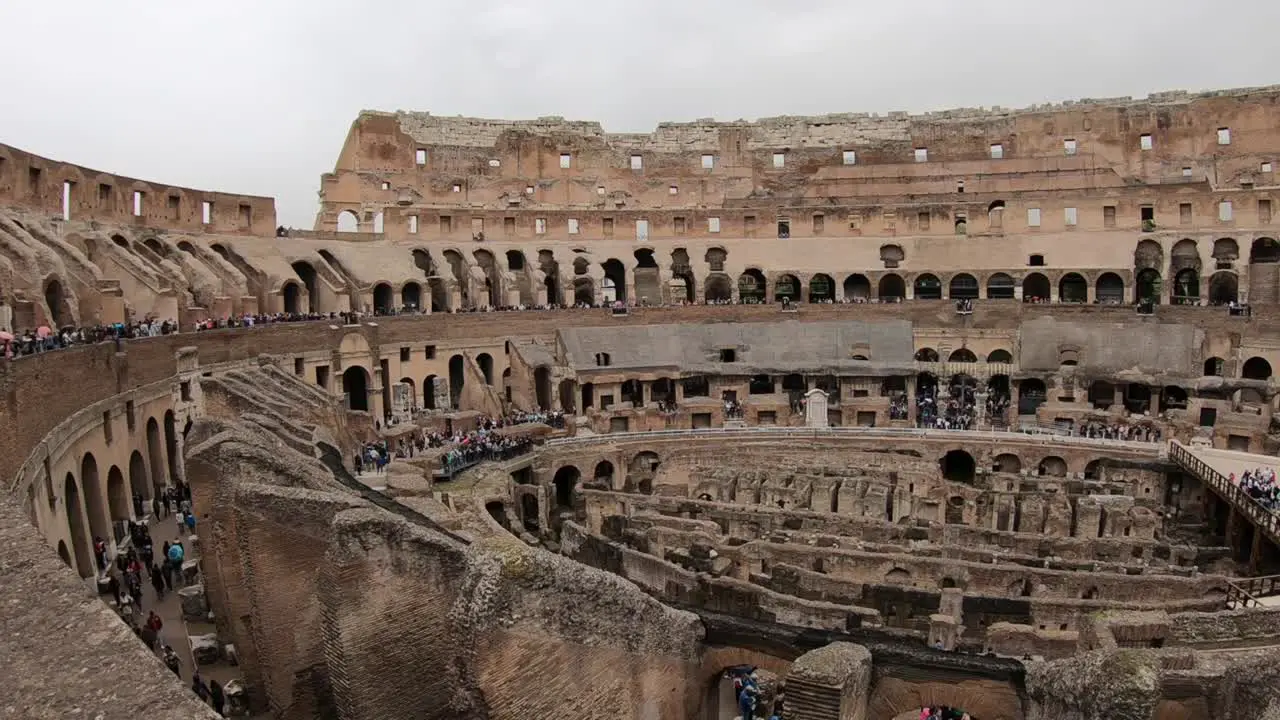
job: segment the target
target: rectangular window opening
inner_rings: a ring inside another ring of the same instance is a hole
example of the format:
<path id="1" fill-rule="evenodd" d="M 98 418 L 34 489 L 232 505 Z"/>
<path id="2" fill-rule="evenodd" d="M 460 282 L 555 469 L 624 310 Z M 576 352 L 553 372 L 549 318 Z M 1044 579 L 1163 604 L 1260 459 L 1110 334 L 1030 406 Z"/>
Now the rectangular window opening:
<path id="1" fill-rule="evenodd" d="M 443 215 L 439 217 L 439 222 L 440 232 L 443 234 L 448 234 L 452 232 L 452 217 L 448 215 Z"/>
<path id="2" fill-rule="evenodd" d="M 825 228 L 825 216 L 819 213 L 814 215 L 813 218 L 812 228 L 814 234 L 821 234 Z"/>
<path id="3" fill-rule="evenodd" d="M 845 150 L 842 154 L 842 163 L 845 165 L 856 165 L 856 151 L 850 150 Z"/>
<path id="4" fill-rule="evenodd" d="M 1193 173 L 1193 168 L 1189 166 L 1183 166 L 1181 172 L 1183 177 L 1192 177 Z"/>
<path id="5" fill-rule="evenodd" d="M 1069 207 L 1064 209 L 1064 221 L 1066 226 L 1071 227 L 1076 226 L 1078 221 L 1077 208 Z"/>
<path id="6" fill-rule="evenodd" d="M 1260 224 L 1269 224 L 1271 221 L 1271 199 L 1260 199 L 1258 202 L 1258 220 Z"/>
<path id="7" fill-rule="evenodd" d="M 1145 205 L 1140 207 L 1140 220 L 1143 232 L 1153 232 L 1156 228 L 1154 206 Z"/>
<path id="8" fill-rule="evenodd" d="M 756 217 L 752 215 L 748 215 L 744 217 L 744 234 L 747 236 L 753 236 L 756 228 Z"/>
<path id="9" fill-rule="evenodd" d="M 451 187 L 451 192 L 456 193 L 461 193 L 462 189 L 461 184 L 453 184 Z"/>
<path id="10" fill-rule="evenodd" d="M 75 183 L 71 181 L 64 181 L 63 185 L 62 206 L 63 221 L 69 221 L 71 218 L 71 209 L 73 193 Z"/>
<path id="11" fill-rule="evenodd" d="M 1148 151 L 1153 149 L 1153 137 L 1149 134 L 1142 134 L 1140 137 L 1140 148 L 1144 151 Z"/>
<path id="12" fill-rule="evenodd" d="M 167 197 L 167 205 L 171 219 L 176 220 L 180 219 L 181 205 L 181 196 L 171 195 Z"/>
<path id="13" fill-rule="evenodd" d="M 213 201 L 202 201 L 202 224 L 207 225 L 212 224 L 213 208 Z"/>
<path id="14" fill-rule="evenodd" d="M 929 212 L 925 211 L 920 211 L 917 216 L 918 222 L 918 226 L 921 231 L 925 231 L 929 230 L 931 221 Z"/>
<path id="15" fill-rule="evenodd" d="M 42 174 L 41 168 L 30 167 L 28 171 L 28 181 L 29 189 L 34 197 L 39 197 L 40 193 Z"/>
<path id="16" fill-rule="evenodd" d="M 1230 129 L 1226 127 L 1222 127 L 1217 130 L 1217 143 L 1220 145 L 1229 145 L 1231 142 Z"/>
<path id="17" fill-rule="evenodd" d="M 1116 207 L 1108 205 L 1103 207 L 1104 219 L 1104 227 L 1111 228 L 1115 227 L 1116 221 Z"/>
<path id="18" fill-rule="evenodd" d="M 714 169 L 715 163 L 715 159 L 714 155 L 708 154 L 703 154 L 701 157 L 701 168 L 709 170 Z"/>
<path id="19" fill-rule="evenodd" d="M 1230 222 L 1233 218 L 1233 212 L 1232 203 L 1229 201 L 1221 201 L 1218 206 L 1219 214 L 1219 220 L 1222 222 Z"/>
<path id="20" fill-rule="evenodd" d="M 503 223 L 504 233 L 509 236 L 516 234 L 516 219 L 513 217 L 504 217 Z"/>
<path id="21" fill-rule="evenodd" d="M 401 362 L 409 362 L 411 354 L 411 348 L 407 347 L 401 347 L 399 351 L 400 359 Z"/>
<path id="22" fill-rule="evenodd" d="M 611 218 L 602 218 L 602 235 L 608 237 L 612 237 L 614 233 L 614 220 Z"/>
<path id="23" fill-rule="evenodd" d="M 644 219 L 640 219 L 635 221 L 635 239 L 638 241 L 644 241 L 648 240 L 649 230 L 648 220 Z"/>
<path id="24" fill-rule="evenodd" d="M 1265 173 L 1269 173 L 1273 172 L 1273 166 L 1271 162 L 1263 162 L 1260 166 L 1260 172 Z"/>
<path id="25" fill-rule="evenodd" d="M 643 157 L 640 155 L 634 154 L 630 156 L 630 168 L 633 170 L 643 170 Z"/>
<path id="26" fill-rule="evenodd" d="M 113 202 L 114 198 L 112 185 L 100 183 L 98 187 L 98 196 L 99 206 L 106 208 L 113 208 Z"/>
<path id="27" fill-rule="evenodd" d="M 547 219 L 543 218 L 535 218 L 534 227 L 535 234 L 545 234 L 547 230 Z"/>
<path id="28" fill-rule="evenodd" d="M 408 232 L 411 234 L 418 234 L 418 215 L 408 215 Z"/>
<path id="29" fill-rule="evenodd" d="M 679 191 L 677 185 L 669 185 L 669 195 L 677 195 Z"/>
<path id="30" fill-rule="evenodd" d="M 484 229 L 484 219 L 481 217 L 471 217 L 471 230 L 473 239 L 478 239 L 483 237 Z"/>
<path id="31" fill-rule="evenodd" d="M 1064 153 L 1068 156 L 1073 156 L 1077 154 L 1078 146 L 1076 139 L 1066 139 L 1063 141 Z"/>
<path id="32" fill-rule="evenodd" d="M 1180 224 L 1192 224 L 1192 219 L 1193 207 L 1191 203 L 1180 203 L 1179 208 Z"/>
<path id="33" fill-rule="evenodd" d="M 427 151 L 424 149 L 417 149 L 415 153 L 415 164 L 421 166 L 427 164 Z"/>
<path id="34" fill-rule="evenodd" d="M 684 235 L 686 231 L 686 221 L 684 217 L 677 216 L 673 218 L 673 232 L 677 235 Z"/>
<path id="35" fill-rule="evenodd" d="M 562 153 L 559 160 L 560 168 L 563 169 L 569 169 L 571 166 L 571 155 L 568 153 Z"/>
<path id="36" fill-rule="evenodd" d="M 579 234 L 580 227 L 579 226 L 579 220 L 575 218 L 569 218 L 567 221 L 568 234 L 574 235 Z"/>
<path id="37" fill-rule="evenodd" d="M 141 217 L 143 213 L 143 203 L 144 193 L 141 191 L 133 191 L 132 210 L 132 214 L 136 217 Z"/>
<path id="38" fill-rule="evenodd" d="M 434 360 L 436 357 L 436 346 L 432 345 L 429 345 L 424 347 L 424 355 L 426 360 Z"/>
<path id="39" fill-rule="evenodd" d="M 708 233 L 719 233 L 721 230 L 721 222 L 719 217 L 710 217 L 708 220 Z"/>
<path id="40" fill-rule="evenodd" d="M 720 362 L 725 363 L 731 363 L 736 362 L 736 349 L 731 348 L 719 349 Z"/>
<path id="41" fill-rule="evenodd" d="M 1003 148 L 1002 144 L 992 144 L 990 147 L 990 155 L 991 159 L 1003 159 Z"/>
<path id="42" fill-rule="evenodd" d="M 238 217 L 242 228 L 248 228 L 252 226 L 252 209 L 250 205 L 246 204 L 240 204 L 238 208 Z"/>
<path id="43" fill-rule="evenodd" d="M 788 239 L 790 236 L 790 227 L 789 220 L 783 219 L 777 222 L 777 237 L 781 239 Z"/>
<path id="44" fill-rule="evenodd" d="M 773 168 L 783 168 L 785 165 L 785 153 L 773 153 Z"/>
<path id="45" fill-rule="evenodd" d="M 1029 227 L 1040 227 L 1041 223 L 1041 210 L 1038 208 L 1029 208 L 1027 212 L 1027 223 Z"/>
<path id="46" fill-rule="evenodd" d="M 928 152 L 927 148 L 914 148 L 914 161 L 918 163 L 923 163 L 928 161 Z"/>

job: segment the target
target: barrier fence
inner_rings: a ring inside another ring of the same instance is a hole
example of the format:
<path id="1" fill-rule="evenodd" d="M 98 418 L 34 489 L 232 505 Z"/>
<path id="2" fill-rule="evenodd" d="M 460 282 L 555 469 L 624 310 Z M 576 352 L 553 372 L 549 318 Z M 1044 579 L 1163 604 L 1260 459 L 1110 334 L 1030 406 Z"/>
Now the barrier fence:
<path id="1" fill-rule="evenodd" d="M 1280 545 L 1280 516 L 1262 506 L 1246 492 L 1184 446 L 1176 442 L 1170 442 L 1170 457 L 1188 472 L 1198 477 L 1218 494 L 1251 520 L 1259 531 L 1263 532 L 1271 542 Z"/>

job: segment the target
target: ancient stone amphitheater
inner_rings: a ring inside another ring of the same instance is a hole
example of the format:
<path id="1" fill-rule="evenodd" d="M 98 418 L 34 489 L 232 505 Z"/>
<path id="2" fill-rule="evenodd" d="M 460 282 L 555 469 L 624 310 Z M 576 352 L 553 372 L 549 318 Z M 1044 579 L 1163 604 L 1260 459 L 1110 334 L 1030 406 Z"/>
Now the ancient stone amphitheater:
<path id="1" fill-rule="evenodd" d="M 181 332 L 25 354 L 0 363 L 0 459 L 10 490 L 0 500 L 1 718 L 214 718 L 138 639 L 99 593 L 94 537 L 118 554 L 166 486 L 188 486 L 199 522 L 185 603 L 211 613 L 216 655 L 234 652 L 252 712 L 265 718 L 720 719 L 737 715 L 729 669 L 756 667 L 761 711 L 801 720 L 902 720 L 945 704 L 979 720 L 1253 720 L 1280 716 L 1280 520 L 1264 485 L 1242 486 L 1245 470 L 1277 468 L 1280 250 L 1272 213 L 1280 151 L 1280 87 L 1098 100 L 1031 108 L 661 124 L 652 134 L 608 135 L 596 123 L 445 118 L 422 113 L 360 113 L 322 190 L 314 230 L 277 227 L 273 200 L 143 182 L 0 147 L 0 320 L 22 351 L 29 330 L 173 319 Z M 520 426 L 536 445 L 446 464 L 442 446 L 393 462 L 385 474 L 356 474 L 351 458 L 365 442 L 468 432 L 485 418 L 539 409 L 556 413 L 549 424 Z"/>

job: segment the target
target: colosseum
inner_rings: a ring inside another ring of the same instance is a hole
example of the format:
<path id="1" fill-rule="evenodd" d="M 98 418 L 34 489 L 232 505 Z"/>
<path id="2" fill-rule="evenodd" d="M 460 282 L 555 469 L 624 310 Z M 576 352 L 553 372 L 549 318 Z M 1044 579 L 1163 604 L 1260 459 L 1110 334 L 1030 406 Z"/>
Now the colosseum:
<path id="1" fill-rule="evenodd" d="M 313 229 L 281 227 L 271 198 L 177 187 L 100 172 L 0 145 L 0 449 L 9 492 L 0 495 L 0 653 L 6 667 L 1 718 L 217 718 L 345 719 L 918 720 L 1251 720 L 1280 718 L 1280 405 L 1280 230 L 1273 222 L 1280 130 L 1280 86 L 996 109 L 663 123 L 649 134 L 610 134 L 591 121 L 485 119 L 361 111 L 321 187 Z"/>

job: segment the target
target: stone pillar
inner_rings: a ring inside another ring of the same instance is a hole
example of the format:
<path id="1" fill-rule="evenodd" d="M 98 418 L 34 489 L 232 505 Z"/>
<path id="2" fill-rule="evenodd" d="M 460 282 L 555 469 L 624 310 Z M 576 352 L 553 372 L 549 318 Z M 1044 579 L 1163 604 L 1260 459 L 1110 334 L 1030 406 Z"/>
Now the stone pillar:
<path id="1" fill-rule="evenodd" d="M 932 648 L 947 651 L 954 651 L 958 644 L 960 633 L 963 627 L 956 619 L 948 615 L 936 614 L 930 616 L 928 644 Z"/>
<path id="2" fill-rule="evenodd" d="M 1149 387 L 1151 394 L 1149 401 L 1149 415 L 1155 417 L 1159 412 L 1159 406 L 1162 388 L 1158 387 Z"/>
<path id="3" fill-rule="evenodd" d="M 815 388 L 806 393 L 805 423 L 807 427 L 825 428 L 829 426 L 828 405 L 828 394 L 821 389 Z"/>
<path id="4" fill-rule="evenodd" d="M 868 720 L 868 705 L 872 676 L 872 656 L 864 646 L 843 642 L 836 642 L 801 655 L 791 666 L 786 677 L 786 717 L 793 718 L 837 717 L 841 720 Z M 838 714 L 832 716 L 831 709 L 838 708 Z"/>

